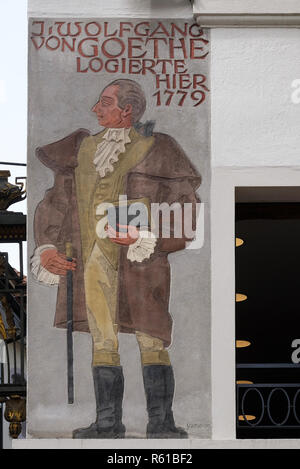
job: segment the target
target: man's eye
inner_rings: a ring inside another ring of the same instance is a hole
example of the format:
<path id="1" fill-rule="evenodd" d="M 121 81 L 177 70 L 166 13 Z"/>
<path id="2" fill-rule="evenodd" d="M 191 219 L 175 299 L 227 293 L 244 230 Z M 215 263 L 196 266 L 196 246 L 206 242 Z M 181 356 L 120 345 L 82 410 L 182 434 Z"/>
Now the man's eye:
<path id="1" fill-rule="evenodd" d="M 112 104 L 113 104 L 113 100 L 109 98 L 102 98 L 101 100 L 101 104 L 104 106 L 108 106 Z"/>

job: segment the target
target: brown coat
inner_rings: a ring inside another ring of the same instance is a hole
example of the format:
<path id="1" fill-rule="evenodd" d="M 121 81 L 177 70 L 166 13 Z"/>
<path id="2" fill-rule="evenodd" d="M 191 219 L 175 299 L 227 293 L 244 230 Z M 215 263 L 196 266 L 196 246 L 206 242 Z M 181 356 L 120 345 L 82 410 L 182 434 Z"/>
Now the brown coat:
<path id="1" fill-rule="evenodd" d="M 75 182 L 75 169 L 77 165 L 77 156 L 82 140 L 91 134 L 86 130 L 80 129 L 61 140 L 37 149 L 36 153 L 41 162 L 55 172 L 54 186 L 50 189 L 37 207 L 34 220 L 36 245 L 54 244 L 60 252 L 65 252 L 65 242 L 70 241 L 73 246 L 73 255 L 78 261 L 78 266 L 73 276 L 74 290 L 74 330 L 89 332 L 86 311 L 79 221 Z M 127 260 L 127 247 L 121 247 L 120 252 L 119 269 L 117 321 L 121 332 L 133 333 L 137 330 L 162 339 L 167 347 L 171 343 L 172 320 L 168 310 L 170 290 L 170 266 L 168 260 L 169 253 L 184 249 L 187 238 L 159 239 L 155 251 L 149 259 L 139 263 Z M 143 160 L 127 173 L 125 193 L 130 200 L 146 197 L 153 203 L 190 202 L 194 204 L 199 201 L 195 192 L 201 181 L 200 177 L 177 142 L 168 135 L 155 133 L 153 144 Z M 56 327 L 66 328 L 66 277 L 61 277 L 58 291 L 56 313 L 54 323 Z"/>

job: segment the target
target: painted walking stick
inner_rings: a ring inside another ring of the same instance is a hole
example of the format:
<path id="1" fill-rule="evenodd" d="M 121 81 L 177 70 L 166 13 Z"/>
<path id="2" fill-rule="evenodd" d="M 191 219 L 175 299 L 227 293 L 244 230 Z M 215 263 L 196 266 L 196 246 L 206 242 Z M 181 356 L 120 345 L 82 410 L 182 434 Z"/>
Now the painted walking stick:
<path id="1" fill-rule="evenodd" d="M 67 273 L 67 365 L 68 369 L 67 376 L 68 398 L 68 404 L 74 404 L 74 386 L 73 363 L 73 274 L 71 270 L 68 270 Z M 69 241 L 66 244 L 66 256 L 68 261 L 72 262 L 72 245 Z"/>

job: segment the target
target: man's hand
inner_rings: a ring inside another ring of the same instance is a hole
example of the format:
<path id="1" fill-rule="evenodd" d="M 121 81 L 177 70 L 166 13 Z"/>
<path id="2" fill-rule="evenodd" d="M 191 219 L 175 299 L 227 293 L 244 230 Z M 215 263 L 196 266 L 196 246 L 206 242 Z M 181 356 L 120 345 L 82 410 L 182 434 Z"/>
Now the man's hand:
<path id="1" fill-rule="evenodd" d="M 68 270 L 74 271 L 76 268 L 76 259 L 73 258 L 72 261 L 68 261 L 66 256 L 60 253 L 55 249 L 47 249 L 40 255 L 41 261 L 41 265 L 48 271 L 56 275 L 66 276 Z"/>
<path id="2" fill-rule="evenodd" d="M 111 226 L 107 225 L 106 228 L 105 228 L 108 234 L 109 239 L 113 242 L 120 245 L 127 246 L 128 246 L 136 242 L 139 237 L 139 230 L 134 226 L 128 225 L 130 226 L 124 225 L 118 225 L 121 229 L 125 229 L 125 231 L 119 232 L 115 231 Z"/>

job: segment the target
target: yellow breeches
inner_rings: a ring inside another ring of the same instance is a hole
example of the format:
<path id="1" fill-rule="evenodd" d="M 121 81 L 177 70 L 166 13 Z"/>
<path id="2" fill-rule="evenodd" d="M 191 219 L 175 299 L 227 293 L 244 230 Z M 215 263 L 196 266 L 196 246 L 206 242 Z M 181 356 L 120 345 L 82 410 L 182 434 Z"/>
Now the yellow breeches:
<path id="1" fill-rule="evenodd" d="M 118 338 L 118 326 L 115 320 L 117 293 L 118 273 L 111 265 L 104 256 L 96 243 L 95 244 L 85 268 L 85 287 L 88 319 L 90 331 L 93 339 L 93 366 L 120 366 L 120 360 Z M 155 364 L 170 365 L 170 361 L 168 352 L 164 347 L 163 343 L 160 339 L 152 337 L 142 332 L 136 331 L 136 335 L 141 355 L 142 365 L 150 365 Z"/>

